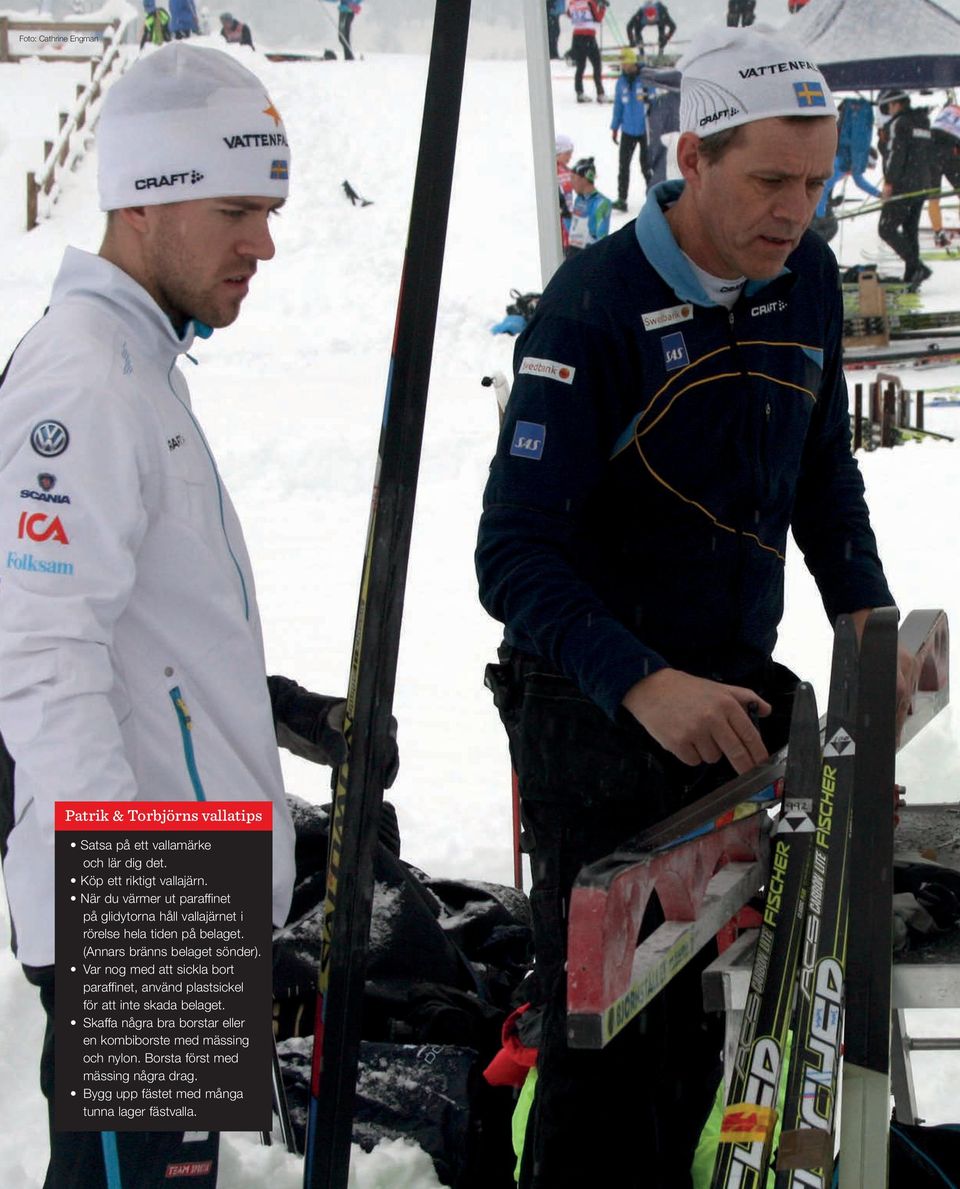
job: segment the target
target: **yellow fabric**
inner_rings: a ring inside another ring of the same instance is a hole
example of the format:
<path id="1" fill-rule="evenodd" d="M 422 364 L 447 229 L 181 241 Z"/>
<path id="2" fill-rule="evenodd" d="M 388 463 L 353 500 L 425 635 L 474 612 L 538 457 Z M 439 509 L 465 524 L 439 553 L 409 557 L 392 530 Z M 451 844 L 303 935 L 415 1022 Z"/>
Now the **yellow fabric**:
<path id="1" fill-rule="evenodd" d="M 517 1100 L 512 1118 L 512 1132 L 513 1148 L 517 1158 L 514 1174 L 514 1181 L 519 1182 L 521 1164 L 524 1140 L 530 1110 L 533 1102 L 537 1078 L 537 1071 L 534 1065 L 529 1070 Z"/>
<path id="2" fill-rule="evenodd" d="M 710 1189 L 724 1110 L 725 1087 L 722 1083 L 718 1089 L 710 1115 L 704 1127 L 691 1167 L 693 1189 Z M 792 1031 L 787 1034 L 777 1102 L 777 1116 L 772 1147 L 773 1152 L 777 1150 L 784 1102 L 786 1083 L 785 1071 L 789 1069 L 792 1044 Z M 769 1170 L 765 1189 L 775 1189 L 775 1172 Z"/>

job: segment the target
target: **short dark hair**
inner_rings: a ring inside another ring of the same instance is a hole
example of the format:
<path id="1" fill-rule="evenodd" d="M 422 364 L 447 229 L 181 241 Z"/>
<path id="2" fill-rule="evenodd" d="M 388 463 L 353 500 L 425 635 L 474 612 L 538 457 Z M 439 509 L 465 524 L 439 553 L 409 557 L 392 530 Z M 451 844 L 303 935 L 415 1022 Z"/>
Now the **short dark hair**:
<path id="1" fill-rule="evenodd" d="M 700 155 L 706 159 L 709 164 L 714 165 L 718 163 L 726 152 L 732 145 L 745 125 L 741 124 L 709 135 L 700 139 L 699 149 Z M 804 122 L 814 119 L 836 119 L 832 114 L 812 117 L 799 114 L 773 117 L 793 123 Z"/>

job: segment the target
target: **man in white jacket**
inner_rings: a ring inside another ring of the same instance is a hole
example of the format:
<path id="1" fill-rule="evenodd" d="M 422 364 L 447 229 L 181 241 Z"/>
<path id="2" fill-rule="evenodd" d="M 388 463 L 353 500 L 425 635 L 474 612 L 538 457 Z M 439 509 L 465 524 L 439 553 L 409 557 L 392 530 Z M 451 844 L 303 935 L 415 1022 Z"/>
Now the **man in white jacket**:
<path id="1" fill-rule="evenodd" d="M 190 1180 L 194 1189 L 216 1184 L 216 1136 L 201 1150 L 178 1133 L 120 1133 L 118 1166 L 108 1173 L 114 1147 L 97 1134 L 53 1131 L 54 801 L 268 800 L 273 803 L 273 922 L 285 922 L 294 883 L 294 831 L 283 789 L 277 749 L 278 732 L 318 760 L 337 763 L 346 758 L 336 699 L 320 698 L 281 678 L 267 680 L 252 574 L 239 523 L 197 419 L 177 360 L 195 341 L 234 321 L 259 264 L 275 255 L 268 222 L 287 197 L 290 151 L 281 117 L 259 80 L 225 53 L 176 43 L 137 62 L 108 93 L 98 131 L 100 206 L 110 213 L 98 256 L 68 247 L 46 313 L 20 342 L 0 382 L 0 730 L 13 762 L 2 775 L 8 794 L 0 836 L 17 955 L 49 1014 L 40 1079 L 51 1110 L 50 1189 L 98 1189 L 108 1183 L 143 1189 L 168 1183 L 170 1165 L 189 1160 L 209 1173 Z"/>

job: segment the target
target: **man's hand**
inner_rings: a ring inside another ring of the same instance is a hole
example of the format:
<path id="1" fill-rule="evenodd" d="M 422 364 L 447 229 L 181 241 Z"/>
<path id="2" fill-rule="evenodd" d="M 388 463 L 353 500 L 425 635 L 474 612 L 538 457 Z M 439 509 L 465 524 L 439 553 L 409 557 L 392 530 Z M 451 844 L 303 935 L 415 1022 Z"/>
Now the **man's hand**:
<path id="1" fill-rule="evenodd" d="M 267 680 L 273 712 L 278 744 L 301 758 L 335 768 L 347 760 L 349 751 L 344 731 L 346 699 L 316 694 L 305 689 L 292 680 L 281 676 L 269 676 Z M 390 715 L 384 749 L 382 778 L 385 789 L 391 787 L 399 771 L 396 718 Z"/>
<path id="2" fill-rule="evenodd" d="M 613 143 L 618 144 L 618 129 L 611 129 L 611 136 Z"/>
<path id="3" fill-rule="evenodd" d="M 724 684 L 670 669 L 663 669 L 635 684 L 624 697 L 623 704 L 659 744 L 686 764 L 713 763 L 725 756 L 738 774 L 744 773 L 768 757 L 767 750 L 748 713 L 748 708 L 755 705 L 758 716 L 767 717 L 773 708 L 750 689 Z"/>
<path id="4" fill-rule="evenodd" d="M 881 199 L 888 199 L 892 196 L 893 190 L 892 184 L 886 181 L 881 187 Z"/>

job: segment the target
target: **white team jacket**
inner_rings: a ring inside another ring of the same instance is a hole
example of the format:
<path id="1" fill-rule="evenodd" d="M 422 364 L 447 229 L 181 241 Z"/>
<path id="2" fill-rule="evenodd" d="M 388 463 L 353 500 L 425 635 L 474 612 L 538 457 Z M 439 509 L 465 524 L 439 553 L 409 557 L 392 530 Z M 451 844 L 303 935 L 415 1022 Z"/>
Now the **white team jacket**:
<path id="1" fill-rule="evenodd" d="M 283 790 L 251 570 L 238 520 L 191 407 L 188 389 L 176 361 L 194 340 L 192 324 L 182 340 L 149 294 L 126 274 L 98 256 L 68 248 L 54 286 L 49 310 L 19 344 L 0 394 L 0 731 L 16 763 L 15 823 L 3 869 L 21 962 L 41 966 L 54 962 L 54 801 L 59 800 L 271 800 L 273 804 L 273 920 L 280 925 L 288 913 L 294 878 L 294 832 Z"/>

